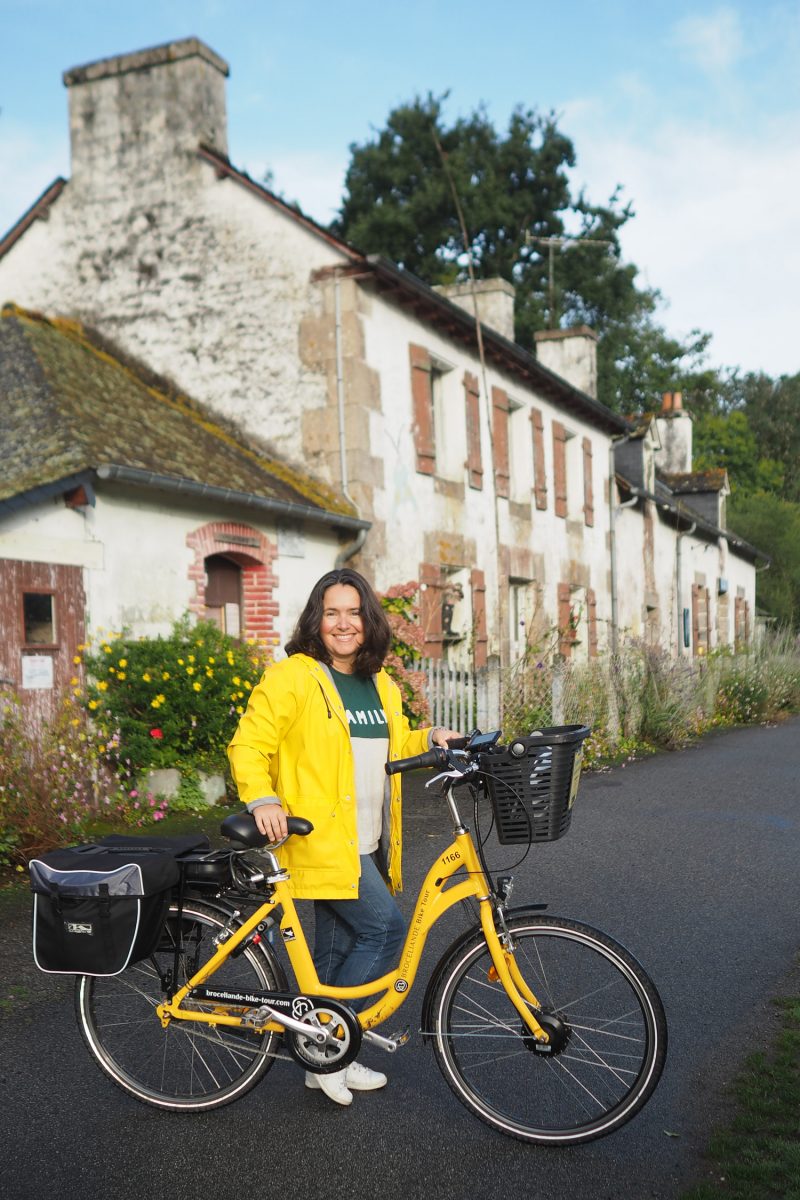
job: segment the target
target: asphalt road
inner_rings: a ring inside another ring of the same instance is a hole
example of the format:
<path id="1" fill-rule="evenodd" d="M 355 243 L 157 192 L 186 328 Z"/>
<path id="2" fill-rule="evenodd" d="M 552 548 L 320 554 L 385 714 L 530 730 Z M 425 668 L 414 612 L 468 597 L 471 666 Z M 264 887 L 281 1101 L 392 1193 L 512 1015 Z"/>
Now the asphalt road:
<path id="1" fill-rule="evenodd" d="M 725 1115 L 725 1086 L 743 1058 L 761 1045 L 775 1025 L 771 998 L 789 985 L 800 942 L 798 868 L 800 861 L 800 720 L 778 726 L 734 731 L 712 737 L 698 747 L 583 778 L 570 834 L 559 842 L 535 847 L 517 870 L 514 902 L 547 901 L 551 912 L 580 918 L 613 934 L 643 961 L 663 995 L 670 1028 L 670 1054 L 662 1081 L 646 1109 L 619 1133 L 583 1147 L 555 1149 L 526 1146 L 489 1130 L 456 1102 L 418 1036 L 391 1058 L 370 1048 L 362 1057 L 391 1075 L 384 1092 L 357 1095 L 351 1109 L 334 1107 L 321 1093 L 305 1090 L 297 1067 L 280 1061 L 256 1090 L 224 1110 L 199 1116 L 168 1115 L 139 1104 L 114 1088 L 86 1055 L 74 1022 L 69 982 L 37 973 L 30 960 L 26 911 L 3 905 L 6 939 L 0 1009 L 0 1082 L 3 1094 L 3 1192 L 11 1200 L 53 1195 L 117 1200 L 264 1197 L 369 1197 L 394 1193 L 413 1200 L 435 1196 L 589 1200 L 675 1198 L 698 1172 L 711 1125 Z M 407 796 L 406 912 L 435 850 L 447 839 L 447 819 L 440 804 L 415 779 Z M 425 952 L 429 969 L 463 921 L 455 912 Z M 401 1013 L 415 1032 L 422 994 L 419 987 Z M 493 850 L 493 866 L 511 865 L 519 852 L 514 847 Z M 20 992 L 26 999 L 16 1006 L 4 998 Z"/>

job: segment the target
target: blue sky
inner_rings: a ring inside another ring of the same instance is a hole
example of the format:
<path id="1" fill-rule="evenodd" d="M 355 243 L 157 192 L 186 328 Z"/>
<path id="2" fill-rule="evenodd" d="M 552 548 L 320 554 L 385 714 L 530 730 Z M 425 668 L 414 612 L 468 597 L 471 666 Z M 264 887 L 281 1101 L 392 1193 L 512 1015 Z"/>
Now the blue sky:
<path id="1" fill-rule="evenodd" d="M 580 0 L 558 7 L 549 0 L 439 1 L 391 3 L 248 0 L 140 0 L 137 6 L 86 0 L 0 0 L 0 230 L 6 230 L 56 175 L 69 175 L 66 94 L 60 76 L 69 67 L 193 34 L 203 39 L 228 61 L 229 152 L 234 163 L 260 179 L 271 168 L 277 188 L 322 222 L 330 219 L 340 200 L 349 144 L 370 138 L 393 106 L 420 93 L 449 91 L 448 117 L 469 112 L 482 102 L 500 127 L 517 104 L 554 112 L 578 151 L 574 181 L 594 202 L 605 202 L 618 182 L 637 213 L 623 235 L 624 254 L 641 268 L 643 282 L 660 289 L 666 300 L 660 319 L 677 336 L 697 327 L 713 333 L 709 361 L 775 375 L 800 371 L 800 238 L 800 0 L 743 0 L 728 3 L 643 0 Z"/>

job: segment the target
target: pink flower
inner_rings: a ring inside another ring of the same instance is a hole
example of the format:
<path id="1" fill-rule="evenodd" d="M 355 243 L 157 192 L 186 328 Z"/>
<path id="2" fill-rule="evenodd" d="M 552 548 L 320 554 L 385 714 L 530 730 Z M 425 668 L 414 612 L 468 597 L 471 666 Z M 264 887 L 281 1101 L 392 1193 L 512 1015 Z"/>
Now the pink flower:
<path id="1" fill-rule="evenodd" d="M 153 813 L 153 820 L 155 821 L 163 819 L 165 815 L 163 811 L 158 810 Z"/>
<path id="2" fill-rule="evenodd" d="M 138 792 L 135 788 L 129 792 L 129 794 L 132 799 L 136 799 L 138 796 Z"/>
<path id="3" fill-rule="evenodd" d="M 154 728 L 149 731 L 151 737 L 157 740 L 163 739 L 163 733 L 162 729 L 158 728 Z"/>

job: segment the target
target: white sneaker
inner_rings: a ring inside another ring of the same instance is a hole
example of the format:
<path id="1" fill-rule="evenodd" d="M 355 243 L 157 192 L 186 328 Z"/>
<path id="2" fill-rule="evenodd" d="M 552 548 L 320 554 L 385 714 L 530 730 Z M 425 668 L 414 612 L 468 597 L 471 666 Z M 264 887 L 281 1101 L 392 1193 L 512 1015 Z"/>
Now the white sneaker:
<path id="1" fill-rule="evenodd" d="M 348 1088 L 354 1091 L 370 1091 L 379 1089 L 385 1086 L 387 1082 L 387 1078 L 385 1074 L 371 1069 L 355 1061 L 346 1068 L 346 1083 Z"/>
<path id="2" fill-rule="evenodd" d="M 305 1087 L 312 1089 L 321 1089 L 332 1100 L 336 1103 L 345 1106 L 351 1105 L 353 1099 L 352 1092 L 348 1089 L 346 1079 L 348 1068 L 327 1074 L 318 1074 L 306 1071 L 305 1080 Z"/>

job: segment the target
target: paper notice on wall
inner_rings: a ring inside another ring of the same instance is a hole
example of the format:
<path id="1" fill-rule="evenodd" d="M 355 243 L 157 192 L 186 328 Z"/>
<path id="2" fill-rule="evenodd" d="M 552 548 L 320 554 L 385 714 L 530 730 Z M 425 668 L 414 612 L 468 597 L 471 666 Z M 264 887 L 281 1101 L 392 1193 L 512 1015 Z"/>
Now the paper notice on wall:
<path id="1" fill-rule="evenodd" d="M 22 655 L 22 689 L 52 689 L 54 685 L 53 657 L 44 655 Z"/>

